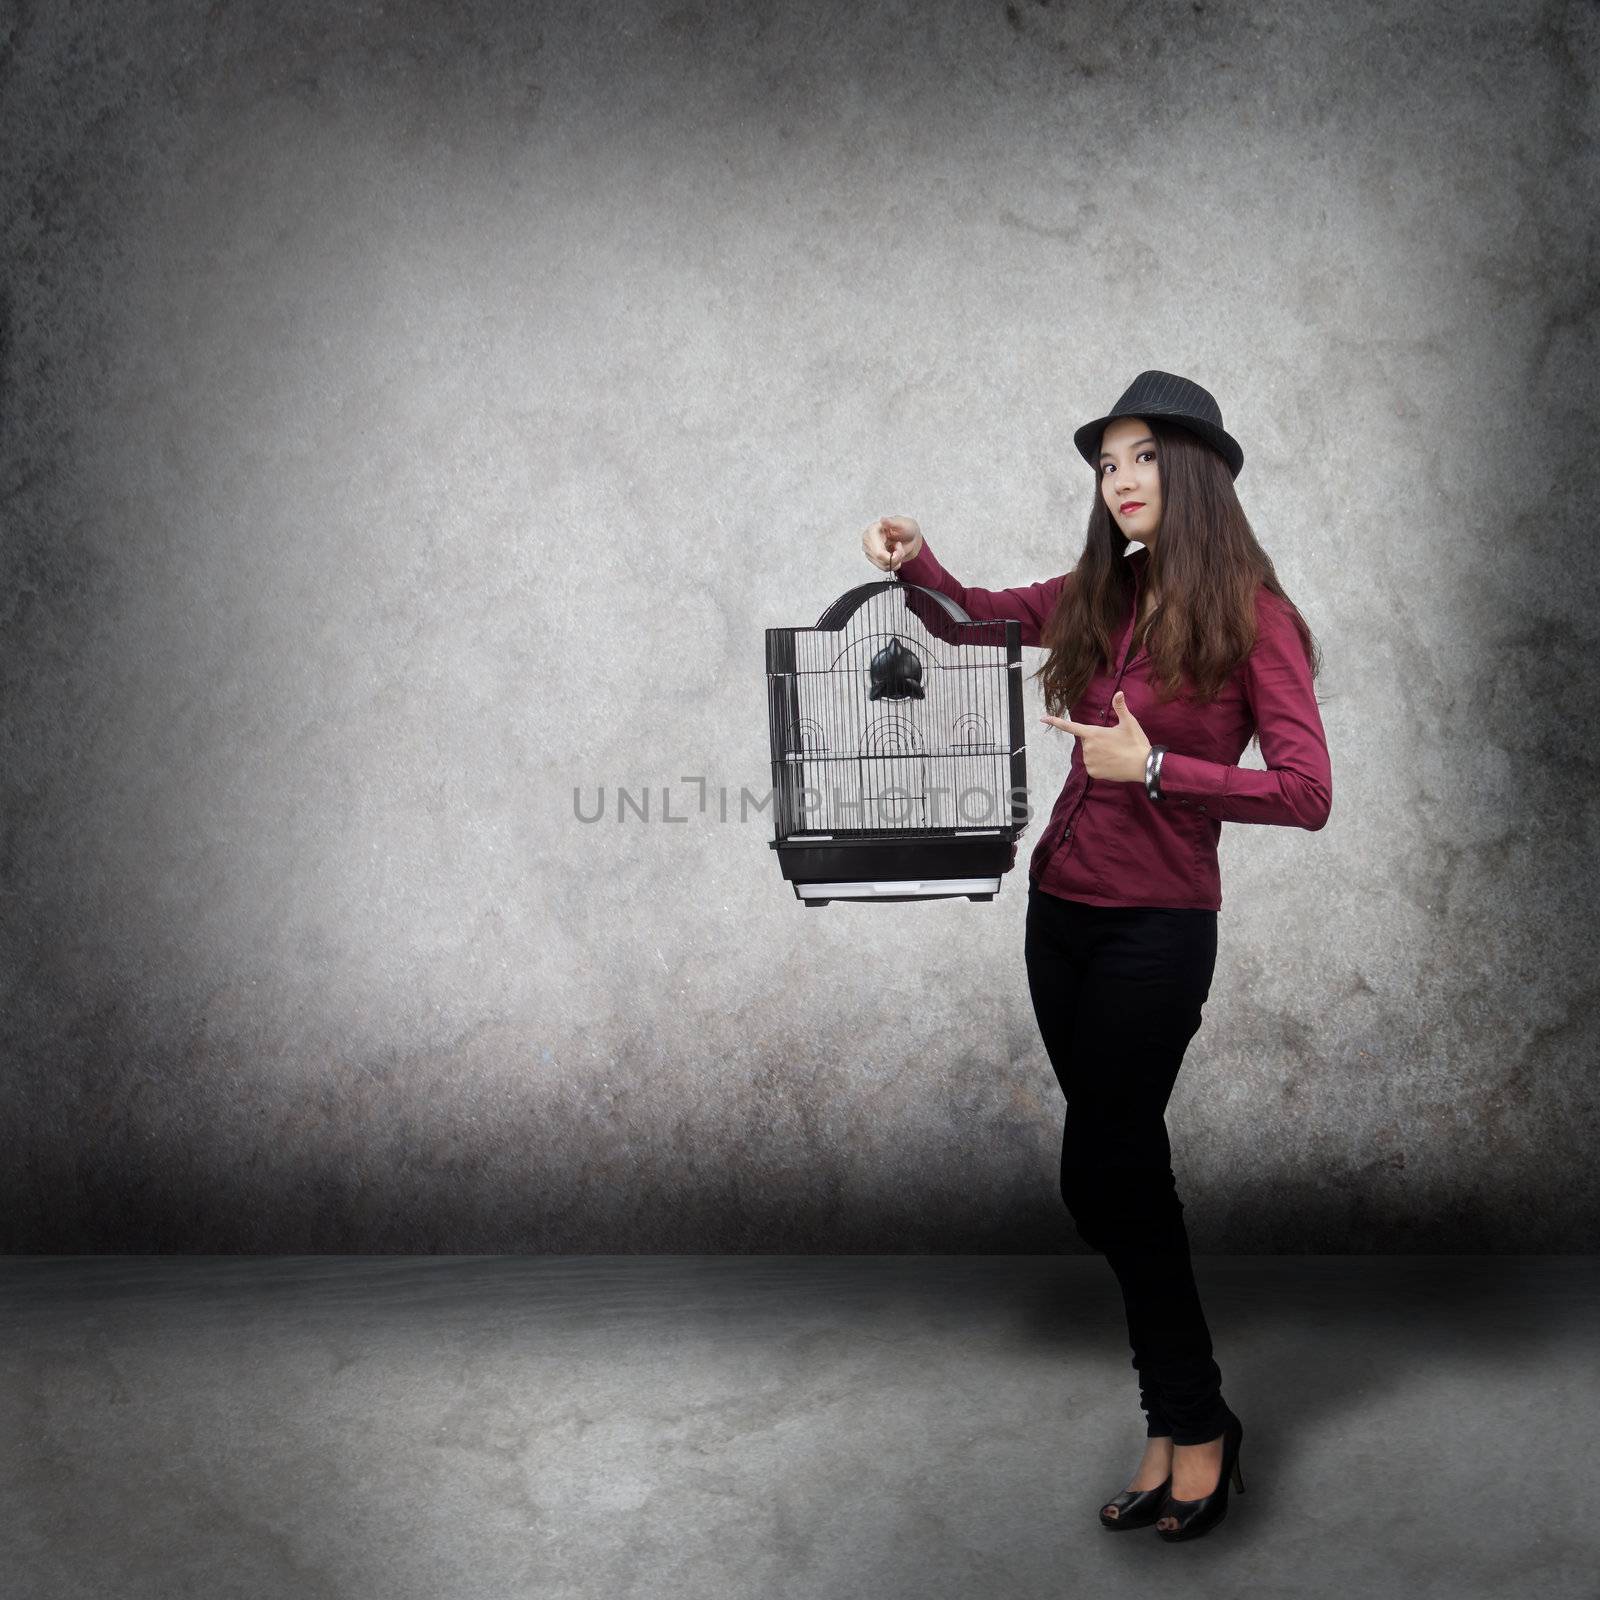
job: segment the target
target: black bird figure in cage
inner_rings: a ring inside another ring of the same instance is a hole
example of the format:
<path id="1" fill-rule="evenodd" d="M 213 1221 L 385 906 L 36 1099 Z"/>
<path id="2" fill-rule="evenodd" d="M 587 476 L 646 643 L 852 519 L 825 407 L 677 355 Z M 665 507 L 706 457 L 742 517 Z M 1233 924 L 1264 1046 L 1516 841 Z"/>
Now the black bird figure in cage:
<path id="1" fill-rule="evenodd" d="M 838 900 L 992 899 L 1014 862 L 1027 818 L 1019 624 L 1013 620 L 974 621 L 946 595 L 895 577 L 851 590 L 827 608 L 815 627 L 769 628 L 766 633 L 775 838 L 770 842 L 798 899 L 811 906 Z"/>
<path id="2" fill-rule="evenodd" d="M 870 665 L 872 687 L 869 698 L 873 700 L 882 699 L 925 698 L 921 685 L 922 665 L 917 656 L 896 637 L 874 655 Z"/>

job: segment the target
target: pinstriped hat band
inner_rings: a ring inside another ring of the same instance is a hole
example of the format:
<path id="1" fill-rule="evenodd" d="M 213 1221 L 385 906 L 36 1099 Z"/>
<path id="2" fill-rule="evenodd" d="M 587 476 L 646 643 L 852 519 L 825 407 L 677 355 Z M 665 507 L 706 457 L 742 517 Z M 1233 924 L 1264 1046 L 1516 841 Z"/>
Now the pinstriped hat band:
<path id="1" fill-rule="evenodd" d="M 1119 398 L 1109 413 L 1077 428 L 1073 441 L 1090 466 L 1098 472 L 1101 441 L 1106 424 L 1121 416 L 1151 417 L 1182 426 L 1199 437 L 1224 457 L 1235 480 L 1243 468 L 1243 449 L 1223 427 L 1221 411 L 1214 397 L 1203 387 L 1180 376 L 1156 370 L 1142 372 Z"/>

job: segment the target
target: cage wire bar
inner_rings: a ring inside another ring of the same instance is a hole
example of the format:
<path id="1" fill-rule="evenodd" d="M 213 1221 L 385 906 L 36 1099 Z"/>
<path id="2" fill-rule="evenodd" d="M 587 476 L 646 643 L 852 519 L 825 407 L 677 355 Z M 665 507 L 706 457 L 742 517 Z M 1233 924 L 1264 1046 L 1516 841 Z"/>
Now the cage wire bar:
<path id="1" fill-rule="evenodd" d="M 1027 817 L 1022 709 L 1020 627 L 1014 620 L 973 621 L 945 595 L 896 579 L 862 586 L 837 600 L 815 627 L 766 630 L 776 849 L 801 898 L 806 879 L 874 878 L 880 898 L 924 898 L 960 893 L 991 899 Z M 872 843 L 913 846 L 923 840 L 924 848 L 871 852 Z M 803 845 L 833 847 L 807 857 Z M 849 860 L 839 853 L 846 845 L 859 847 Z"/>

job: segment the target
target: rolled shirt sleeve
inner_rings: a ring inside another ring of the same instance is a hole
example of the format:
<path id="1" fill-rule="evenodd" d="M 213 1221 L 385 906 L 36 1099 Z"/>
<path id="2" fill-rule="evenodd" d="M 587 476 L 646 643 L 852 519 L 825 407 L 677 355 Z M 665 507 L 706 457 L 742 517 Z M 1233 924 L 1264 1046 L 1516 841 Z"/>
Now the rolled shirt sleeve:
<path id="1" fill-rule="evenodd" d="M 1162 757 L 1159 785 L 1161 795 L 1197 802 L 1211 815 L 1226 821 L 1286 825 L 1317 831 L 1325 825 L 1331 812 L 1331 768 L 1324 729 L 1314 694 L 1310 665 L 1290 609 L 1265 589 L 1258 609 L 1259 635 L 1243 671 L 1243 688 L 1255 720 L 1266 770 L 1242 767 L 1169 750 Z"/>
<path id="2" fill-rule="evenodd" d="M 1019 622 L 1021 645 L 1038 647 L 1042 645 L 1041 633 L 1054 608 L 1068 574 L 1030 585 L 998 590 L 964 586 L 943 569 L 925 539 L 917 558 L 903 563 L 898 570 L 903 581 L 937 590 L 959 604 L 974 621 L 1015 620 Z"/>

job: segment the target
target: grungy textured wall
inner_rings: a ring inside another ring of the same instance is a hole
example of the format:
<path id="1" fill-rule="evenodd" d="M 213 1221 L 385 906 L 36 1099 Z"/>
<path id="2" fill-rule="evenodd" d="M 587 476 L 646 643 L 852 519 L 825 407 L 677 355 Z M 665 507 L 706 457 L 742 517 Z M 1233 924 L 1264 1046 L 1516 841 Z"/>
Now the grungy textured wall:
<path id="1" fill-rule="evenodd" d="M 873 515 L 909 512 L 962 581 L 1000 587 L 1064 571 L 1080 545 L 1093 484 L 1069 437 L 1145 366 L 1180 371 L 1212 388 L 1247 452 L 1240 497 L 1319 641 L 1336 798 L 1324 832 L 1227 825 L 1218 975 L 1167 1116 L 1197 1251 L 1592 1250 L 1596 1222 L 1596 545 L 1596 5 L 1270 4 L 527 4 L 0 6 L 0 477 L 4 704 L 0 1216 L 9 1252 L 934 1252 L 1080 1249 L 1056 1190 L 1062 1104 L 1031 1013 L 1022 961 L 1023 873 L 991 904 L 800 908 L 739 793 L 769 784 L 762 638 L 871 577 L 856 540 Z M 1030 782 L 1047 809 L 1071 750 L 1038 727 L 1029 683 Z M 653 792 L 650 821 L 616 820 L 617 790 Z"/>

